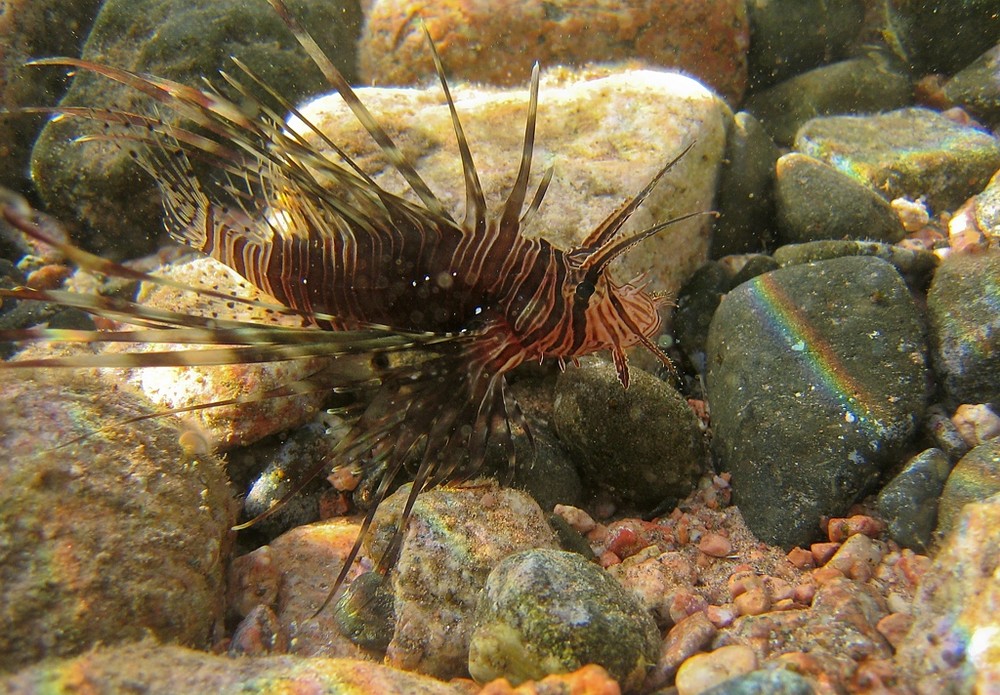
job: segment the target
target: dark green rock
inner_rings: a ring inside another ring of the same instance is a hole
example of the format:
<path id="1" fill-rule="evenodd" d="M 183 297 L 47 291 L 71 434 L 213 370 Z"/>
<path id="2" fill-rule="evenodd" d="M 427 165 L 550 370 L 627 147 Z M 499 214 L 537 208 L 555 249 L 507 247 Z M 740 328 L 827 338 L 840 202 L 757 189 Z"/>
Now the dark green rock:
<path id="1" fill-rule="evenodd" d="M 824 162 L 793 151 L 777 160 L 775 194 L 781 239 L 789 244 L 828 239 L 848 239 L 896 242 L 902 239 L 905 233 L 900 220 L 887 201 L 868 187 Z"/>
<path id="2" fill-rule="evenodd" d="M 942 90 L 946 98 L 953 103 L 957 104 L 974 116 L 994 125 L 1000 124 L 1000 43 L 989 50 L 945 83 Z"/>
<path id="3" fill-rule="evenodd" d="M 893 265 L 912 287 L 922 290 L 928 286 L 938 263 L 938 257 L 930 251 L 906 249 L 886 243 L 848 240 L 825 240 L 796 244 L 789 244 L 776 249 L 773 255 L 774 259 L 783 267 L 849 256 L 869 256 L 881 259 Z"/>
<path id="4" fill-rule="evenodd" d="M 78 55 L 87 30 L 99 8 L 102 0 L 79 0 L 72 2 L 61 0 L 32 0 L 28 2 L 4 3 L 1 15 L 0 35 L 0 108 L 5 109 L 0 123 L 0 185 L 23 192 L 30 190 L 28 175 L 31 145 L 47 118 L 41 115 L 16 114 L 15 110 L 22 107 L 49 106 L 56 104 L 66 88 L 66 79 L 58 72 L 30 66 L 26 62 L 43 56 Z"/>
<path id="5" fill-rule="evenodd" d="M 977 128 L 958 124 L 931 110 L 922 108 L 907 108 L 871 116 L 835 116 L 813 119 L 803 125 L 795 139 L 795 149 L 827 162 L 890 199 L 906 196 L 914 200 L 924 196 L 934 213 L 956 210 L 970 196 L 980 192 L 1000 166 L 1000 140 Z"/>
<path id="6" fill-rule="evenodd" d="M 631 383 L 628 389 L 623 389 L 617 378 L 615 368 L 608 362 L 595 359 L 587 361 L 579 368 L 566 370 L 557 380 L 553 419 L 557 434 L 578 462 L 586 486 L 610 492 L 617 499 L 646 508 L 655 507 L 685 497 L 691 490 L 705 463 L 704 444 L 698 421 L 683 396 L 666 383 L 637 368 L 631 368 Z"/>
<path id="7" fill-rule="evenodd" d="M 897 70 L 893 62 L 877 56 L 868 56 L 835 63 L 814 69 L 791 78 L 751 97 L 745 102 L 745 109 L 758 118 L 777 143 L 784 146 L 791 145 L 800 126 L 808 120 L 824 115 L 870 113 L 899 108 L 911 102 L 911 90 L 909 78 Z"/>
<path id="8" fill-rule="evenodd" d="M 229 57 L 237 57 L 292 103 L 329 88 L 322 76 L 271 7 L 262 0 L 110 0 L 103 5 L 83 50 L 83 58 L 199 86 L 204 76 L 223 86 L 218 71 L 241 75 Z M 106 142 L 74 143 L 76 137 L 103 132 L 99 124 L 71 118 L 47 124 L 32 153 L 32 176 L 43 200 L 55 215 L 84 222 L 94 233 L 85 242 L 92 248 L 120 256 L 146 248 L 161 234 L 159 195 L 153 183 L 120 146 Z M 356 0 L 329 3 L 312 0 L 289 2 L 290 10 L 310 29 L 350 80 L 353 76 L 354 46 L 360 15 Z M 153 105 L 134 91 L 81 70 L 60 105 L 79 105 L 157 113 L 174 123 L 178 120 L 168 107 Z"/>
<path id="9" fill-rule="evenodd" d="M 864 4 L 856 0 L 751 0 L 747 3 L 751 27 L 752 39 L 748 55 L 750 85 L 752 89 L 758 89 L 822 64 L 843 57 L 861 27 L 864 16 Z"/>
<path id="10" fill-rule="evenodd" d="M 900 472 L 882 489 L 877 498 L 877 510 L 887 522 L 890 537 L 902 546 L 925 555 L 930 547 L 937 520 L 938 501 L 952 465 L 944 451 L 932 447 L 912 458 Z"/>
<path id="11" fill-rule="evenodd" d="M 722 297 L 732 286 L 732 275 L 725 265 L 716 261 L 711 261 L 699 267 L 679 292 L 673 318 L 673 334 L 680 348 L 699 369 L 704 370 L 704 351 L 711 319 Z"/>
<path id="12" fill-rule="evenodd" d="M 716 205 L 719 216 L 713 228 L 710 254 L 714 259 L 730 254 L 763 250 L 772 236 L 774 208 L 773 200 L 774 164 L 780 154 L 774 143 L 756 118 L 745 111 L 735 114 L 733 125 L 727 136 L 726 151 L 720 173 Z"/>
<path id="13" fill-rule="evenodd" d="M 968 64 L 1000 39 L 1000 14 L 997 10 L 996 0 L 949 0 L 945 3 L 938 0 L 891 0 L 884 5 L 885 21 L 884 38 L 917 72 L 934 72 L 953 73 Z"/>
<path id="14" fill-rule="evenodd" d="M 334 609 L 334 618 L 340 631 L 354 643 L 364 648 L 384 652 L 392 639 L 395 627 L 395 616 L 393 608 L 393 597 L 388 581 L 384 575 L 374 571 L 370 571 L 362 574 L 351 581 L 338 601 Z"/>
<path id="15" fill-rule="evenodd" d="M 965 504 L 976 502 L 983 502 L 1000 492 L 1000 439 L 992 439 L 975 447 L 959 461 L 951 471 L 940 498 L 937 528 L 937 533 L 942 537 L 953 530 Z"/>
<path id="16" fill-rule="evenodd" d="M 588 664 L 600 664 L 628 691 L 634 690 L 643 682 L 647 669 L 656 662 L 660 639 L 654 620 L 619 583 L 601 568 L 576 553 L 540 549 L 520 552 L 506 558 L 491 572 L 476 609 L 475 624 L 469 651 L 469 671 L 478 682 L 504 677 L 515 685 L 551 674 L 572 672 Z"/>
<path id="17" fill-rule="evenodd" d="M 809 544 L 818 534 L 820 517 L 841 515 L 870 489 L 886 466 L 891 465 L 914 433 L 925 406 L 927 376 L 923 328 L 906 284 L 891 265 L 871 257 L 848 257 L 780 269 L 760 276 L 733 290 L 723 299 L 712 321 L 708 341 L 708 394 L 713 420 L 713 443 L 719 470 L 732 472 L 734 499 L 751 529 L 764 541 L 788 547 Z"/>
<path id="18" fill-rule="evenodd" d="M 996 309 L 1000 294 L 1000 251 L 994 250 L 985 254 L 954 255 L 947 258 L 938 270 L 928 293 L 928 311 L 931 328 L 931 341 L 936 372 L 953 406 L 963 403 L 986 403 L 1000 400 L 1000 312 Z"/>

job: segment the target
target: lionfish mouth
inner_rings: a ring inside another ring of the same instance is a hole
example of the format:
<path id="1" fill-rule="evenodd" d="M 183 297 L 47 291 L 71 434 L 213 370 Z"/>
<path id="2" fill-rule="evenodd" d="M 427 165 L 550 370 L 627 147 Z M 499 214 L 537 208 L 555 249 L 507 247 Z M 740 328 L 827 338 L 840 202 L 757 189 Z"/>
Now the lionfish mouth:
<path id="1" fill-rule="evenodd" d="M 229 266 L 270 299 L 249 299 L 140 272 L 55 240 L 11 208 L 3 207 L 3 217 L 30 237 L 53 246 L 83 270 L 188 291 L 248 308 L 303 319 L 299 328 L 201 316 L 115 298 L 27 288 L 0 289 L 0 298 L 50 302 L 114 320 L 114 330 L 25 329 L 0 331 L 0 340 L 14 341 L 190 345 L 192 349 L 41 357 L 0 363 L 0 369 L 110 367 L 114 368 L 185 367 L 325 358 L 336 364 L 293 384 L 235 398 L 164 410 L 135 419 L 181 414 L 238 402 L 300 394 L 349 393 L 357 398 L 350 428 L 329 459 L 322 461 L 270 510 L 237 528 L 245 528 L 276 511 L 323 469 L 360 465 L 385 469 L 356 541 L 320 611 L 340 592 L 377 510 L 409 464 L 416 470 L 396 537 L 377 565 L 384 574 L 390 567 L 417 495 L 436 485 L 464 480 L 481 471 L 488 447 L 498 447 L 510 469 L 516 464 L 513 441 L 516 431 L 531 439 L 528 423 L 508 389 L 505 374 L 523 359 L 526 349 L 510 332 L 515 295 L 533 297 L 537 287 L 568 267 L 586 271 L 577 293 L 584 304 L 613 260 L 665 228 L 703 212 L 668 220 L 627 239 L 619 237 L 623 225 L 690 145 L 575 249 L 563 254 L 520 232 L 539 207 L 552 174 L 549 169 L 527 205 L 538 93 L 538 65 L 533 71 L 520 165 L 510 195 L 499 211 L 488 211 L 476 168 L 433 42 L 428 40 L 461 155 L 466 198 L 466 219 L 456 222 L 323 51 L 279 0 L 268 0 L 410 189 L 418 203 L 385 190 L 320 130 L 245 65 L 236 62 L 245 82 L 223 75 L 243 98 L 240 106 L 217 93 L 80 59 L 43 59 L 33 63 L 84 70 L 131 87 L 193 125 L 176 126 L 159 117 L 110 108 L 64 106 L 26 110 L 93 120 L 119 129 L 89 139 L 110 140 L 130 150 L 161 187 L 167 230 L 174 239 Z M 471 315 L 465 323 L 412 325 L 416 299 L 385 301 L 391 289 L 438 276 L 455 278 L 454 291 L 441 293 L 437 310 L 459 318 L 482 297 L 494 297 L 487 319 Z M 670 368 L 673 363 L 620 301 L 614 309 L 637 341 Z M 279 113 L 290 113 L 337 154 L 329 157 L 286 126 Z M 518 267 L 521 274 L 505 296 L 496 297 L 505 278 L 480 272 L 483 267 Z M 212 164 L 221 175 L 218 180 L 201 180 L 192 172 L 192 159 Z M 624 350 L 616 345 L 611 351 L 623 385 L 630 383 Z M 553 307 L 538 320 L 542 327 L 567 325 Z M 365 267 L 391 278 L 387 285 L 356 275 Z M 396 266 L 383 249 L 408 262 Z"/>

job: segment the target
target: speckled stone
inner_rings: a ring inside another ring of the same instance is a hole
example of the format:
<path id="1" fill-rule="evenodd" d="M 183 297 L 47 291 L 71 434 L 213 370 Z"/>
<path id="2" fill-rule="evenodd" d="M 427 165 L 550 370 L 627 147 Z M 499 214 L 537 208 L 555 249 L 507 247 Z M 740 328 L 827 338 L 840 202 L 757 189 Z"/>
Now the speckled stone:
<path id="1" fill-rule="evenodd" d="M 948 477 L 940 498 L 937 531 L 942 535 L 952 530 L 960 517 L 964 505 L 973 502 L 981 502 L 1000 492 L 1000 437 L 986 442 L 974 448 L 957 463 Z"/>
<path id="2" fill-rule="evenodd" d="M 938 501 L 952 465 L 945 453 L 941 449 L 932 448 L 922 452 L 908 461 L 906 465 L 880 492 L 877 499 L 878 511 L 888 523 L 889 536 L 902 546 L 925 554 L 931 544 L 933 531 L 937 523 Z"/>
<path id="3" fill-rule="evenodd" d="M 203 76 L 215 77 L 220 69 L 239 75 L 229 56 L 238 57 L 292 103 L 327 87 L 325 81 L 271 7 L 264 1 L 223 0 L 111 0 L 103 4 L 82 52 L 84 58 L 200 86 Z M 75 137 L 102 132 L 100 124 L 70 118 L 47 124 L 32 152 L 32 178 L 50 211 L 68 220 L 78 220 L 97 232 L 81 240 L 91 248 L 119 255 L 145 248 L 160 234 L 160 196 L 151 182 L 124 151 L 106 142 L 74 143 Z M 354 75 L 352 44 L 361 17 L 356 2 L 295 2 L 291 9 L 308 27 L 323 27 L 315 35 L 348 77 Z M 135 91 L 82 72 L 59 104 L 138 110 L 151 107 Z M 173 117 L 168 108 L 158 107 L 163 115 Z"/>
<path id="4" fill-rule="evenodd" d="M 719 214 L 712 235 L 711 256 L 717 258 L 730 254 L 764 250 L 773 235 L 774 204 L 773 191 L 775 172 L 774 166 L 780 152 L 758 120 L 747 111 L 735 114 L 727 139 L 724 161 L 720 177 L 716 208 Z"/>
<path id="5" fill-rule="evenodd" d="M 795 149 L 830 163 L 843 172 L 884 193 L 887 199 L 906 197 L 915 200 L 923 195 L 934 213 L 954 210 L 970 196 L 980 191 L 1000 166 L 1000 140 L 977 128 L 958 124 L 933 111 L 922 108 L 906 108 L 873 116 L 833 116 L 813 119 L 803 125 L 796 135 Z"/>
<path id="6" fill-rule="evenodd" d="M 885 5 L 885 25 L 882 35 L 917 72 L 935 72 L 952 73 L 962 68 L 995 43 L 1000 35 L 1000 17 L 994 0 L 953 0 L 943 3 L 936 0 L 896 0 Z"/>
<path id="7" fill-rule="evenodd" d="M 559 438 L 569 449 L 580 467 L 585 484 L 592 488 L 610 492 L 615 498 L 646 507 L 654 507 L 666 501 L 685 497 L 691 490 L 704 464 L 704 444 L 697 418 L 683 397 L 666 383 L 636 368 L 631 369 L 631 384 L 627 390 L 622 388 L 613 365 L 603 360 L 594 359 L 584 362 L 581 368 L 567 370 L 558 377 L 552 418 Z"/>
<path id="8" fill-rule="evenodd" d="M 887 262 L 894 266 L 912 288 L 919 290 L 926 290 L 940 261 L 932 251 L 908 249 L 891 244 L 868 241 L 830 239 L 797 244 L 785 244 L 774 251 L 773 258 L 782 267 L 798 265 L 836 258 L 855 256 L 871 256 Z"/>
<path id="9" fill-rule="evenodd" d="M 604 68 L 575 71 L 555 69 L 541 78 L 533 163 L 528 188 L 532 191 L 550 165 L 554 174 L 541 207 L 524 231 L 529 236 L 540 235 L 564 250 L 580 242 L 625 201 L 639 192 L 665 164 L 692 142 L 695 147 L 673 167 L 620 232 L 625 236 L 681 214 L 710 210 L 731 112 L 719 98 L 691 79 L 674 73 Z M 439 85 L 422 89 L 360 89 L 357 95 L 394 136 L 398 145 L 455 219 L 464 218 L 465 188 L 453 125 Z M 481 179 L 488 206 L 494 210 L 505 200 L 515 179 L 522 146 L 528 97 L 526 89 L 501 89 L 454 84 L 451 89 Z M 625 282 L 644 272 L 650 288 L 674 295 L 685 278 L 706 259 L 712 218 L 701 216 L 676 225 L 636 247 L 611 268 L 613 276 Z M 378 184 L 393 193 L 411 194 L 337 94 L 305 104 L 302 112 L 373 176 Z M 306 138 L 325 150 L 314 134 L 293 123 Z"/>
<path id="10" fill-rule="evenodd" d="M 823 584 L 817 591 L 811 607 L 803 610 L 777 611 L 737 618 L 731 627 L 719 633 L 713 643 L 713 648 L 734 644 L 743 644 L 752 648 L 761 664 L 791 650 L 809 652 L 833 677 L 842 678 L 857 670 L 856 660 L 889 658 L 893 650 L 876 628 L 877 622 L 888 613 L 884 600 L 876 589 L 864 583 L 838 578 Z"/>
<path id="11" fill-rule="evenodd" d="M 0 13 L 0 45 L 4 46 L 0 58 L 0 107 L 11 110 L 26 106 L 49 106 L 55 104 L 65 88 L 65 81 L 59 72 L 24 65 L 30 60 L 41 56 L 78 54 L 87 30 L 102 0 L 79 0 L 71 3 L 60 0 L 8 0 Z M 28 184 L 27 175 L 31 144 L 45 120 L 44 116 L 15 115 L 6 111 L 0 121 L 0 185 L 24 191 Z"/>
<path id="12" fill-rule="evenodd" d="M 656 661 L 659 635 L 652 620 L 625 590 L 598 566 L 573 553 L 554 550 L 529 550 L 509 556 L 491 572 L 476 610 L 476 626 L 472 636 L 469 658 L 469 672 L 480 682 L 503 676 L 515 684 L 552 673 L 571 671 L 589 663 L 601 665 L 627 690 L 633 690 L 643 681 L 647 668 Z"/>
<path id="13" fill-rule="evenodd" d="M 873 240 L 892 243 L 903 239 L 904 230 L 898 217 L 886 200 L 869 188 L 824 162 L 793 151 L 777 160 L 775 194 L 781 240 L 789 244 L 829 239 Z"/>
<path id="14" fill-rule="evenodd" d="M 1000 400 L 1000 311 L 996 310 L 1000 297 L 1000 251 L 995 250 L 984 254 L 953 255 L 943 263 L 936 274 L 928 294 L 928 311 L 931 329 L 931 342 L 935 368 L 953 407 L 963 403 L 986 403 Z"/>
<path id="15" fill-rule="evenodd" d="M 499 488 L 495 482 L 484 480 L 462 487 L 446 487 L 423 492 L 417 500 L 402 540 L 402 549 L 390 575 L 397 624 L 386 654 L 386 663 L 407 670 L 413 670 L 443 678 L 457 677 L 467 674 L 469 644 L 473 628 L 473 614 L 488 573 L 507 555 L 528 548 L 557 548 L 555 537 L 539 507 L 529 496 L 516 490 Z M 369 556 L 380 559 L 396 531 L 409 486 L 405 486 L 380 505 L 366 544 Z"/>
<path id="16" fill-rule="evenodd" d="M 876 258 L 849 257 L 784 268 L 756 277 L 725 296 L 712 322 L 708 342 L 708 395 L 712 410 L 715 449 L 720 470 L 732 472 L 734 499 L 751 529 L 762 539 L 788 548 L 815 540 L 821 515 L 842 515 L 852 503 L 866 493 L 914 434 L 924 408 L 927 373 L 923 328 L 907 287 L 892 266 Z"/>
<path id="17" fill-rule="evenodd" d="M 944 84 L 942 90 L 945 96 L 951 102 L 957 104 L 973 115 L 991 124 L 1000 124 L 1000 43 L 989 50 L 955 75 Z"/>
<path id="18" fill-rule="evenodd" d="M 0 679 L 0 691 L 16 693 L 50 693 L 54 695 L 69 695 L 80 692 L 83 684 L 93 692 L 116 693 L 140 691 L 149 695 L 173 695 L 177 693 L 294 692 L 323 693 L 327 695 L 352 695 L 356 693 L 377 693 L 387 695 L 469 695 L 470 690 L 462 684 L 447 683 L 417 674 L 403 672 L 380 664 L 345 658 L 306 658 L 291 656 L 270 656 L 236 659 L 148 641 L 117 648 L 104 647 L 76 659 L 43 663 Z"/>
<path id="19" fill-rule="evenodd" d="M 698 695 L 734 677 L 751 672 L 757 668 L 758 664 L 756 654 L 747 646 L 739 644 L 731 644 L 706 653 L 697 654 L 685 661 L 678 670 L 676 678 L 677 695 Z"/>
<path id="20" fill-rule="evenodd" d="M 857 0 L 749 0 L 748 7 L 753 38 L 748 56 L 751 86 L 756 90 L 809 69 L 842 58 L 858 31 L 863 19 L 863 3 Z"/>
<path id="21" fill-rule="evenodd" d="M 991 693 L 1000 681 L 1000 627 L 997 622 L 1000 599 L 1000 583 L 997 579 L 1000 566 L 1000 494 L 983 501 L 966 505 L 921 582 L 912 607 L 914 625 L 898 649 L 897 664 L 920 684 L 921 692 Z"/>
<path id="22" fill-rule="evenodd" d="M 640 62 L 655 68 L 672 68 L 695 76 L 737 104 L 746 87 L 749 28 L 746 9 L 742 1 L 645 0 L 611 5 L 595 0 L 556 0 L 543 4 L 523 0 L 512 2 L 488 1 L 475 3 L 445 2 L 423 5 L 420 15 L 437 43 L 448 72 L 463 79 L 501 85 L 517 84 L 529 74 L 532 64 L 578 66 L 596 63 Z M 431 68 L 423 33 L 413 19 L 413 7 L 404 0 L 371 0 L 359 48 L 362 77 L 367 83 L 397 85 L 412 84 L 426 79 Z"/>
<path id="23" fill-rule="evenodd" d="M 4 628 L 0 635 L 0 670 L 16 668 L 42 658 L 79 654 L 99 644 L 114 644 L 151 634 L 170 641 L 206 649 L 223 617 L 224 570 L 231 543 L 230 528 L 236 514 L 220 459 L 211 455 L 187 454 L 180 443 L 180 433 L 170 421 L 155 419 L 119 424 L 127 418 L 149 412 L 149 404 L 121 391 L 112 399 L 104 398 L 107 387 L 96 370 L 36 370 L 8 373 L 0 390 L 0 448 L 5 453 L 0 477 L 0 591 Z"/>
<path id="24" fill-rule="evenodd" d="M 816 691 L 809 680 L 789 669 L 778 668 L 770 670 L 760 670 L 734 677 L 703 692 L 699 695 L 815 695 Z"/>
<path id="25" fill-rule="evenodd" d="M 872 113 L 901 107 L 910 103 L 911 97 L 910 79 L 890 62 L 879 56 L 874 55 L 839 62 L 819 67 L 786 80 L 748 98 L 743 107 L 758 118 L 777 143 L 783 146 L 792 145 L 800 125 L 817 116 L 851 113 Z"/>

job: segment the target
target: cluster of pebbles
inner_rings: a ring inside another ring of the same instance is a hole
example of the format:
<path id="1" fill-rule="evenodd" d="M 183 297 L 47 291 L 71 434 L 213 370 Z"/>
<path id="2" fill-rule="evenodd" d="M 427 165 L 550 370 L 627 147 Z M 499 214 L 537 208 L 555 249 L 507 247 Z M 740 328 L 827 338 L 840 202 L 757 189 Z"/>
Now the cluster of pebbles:
<path id="1" fill-rule="evenodd" d="M 629 255 L 620 280 L 644 270 L 651 287 L 677 296 L 670 342 L 682 379 L 658 378 L 638 352 L 628 392 L 599 355 L 558 374 L 532 366 L 514 374 L 512 388 L 534 427 L 534 449 L 520 441 L 513 488 L 485 479 L 422 494 L 405 531 L 398 561 L 383 580 L 372 565 L 398 528 L 406 487 L 381 504 L 346 596 L 318 613 L 357 533 L 373 478 L 336 474 L 313 485 L 266 524 L 236 537 L 229 527 L 283 496 L 297 473 L 329 454 L 343 425 L 319 399 L 273 399 L 196 412 L 181 425 L 145 414 L 266 389 L 315 371 L 316 364 L 244 365 L 176 370 L 17 372 L 0 386 L 0 444 L 11 460 L 0 467 L 0 604 L 7 626 L 0 638 L 0 691 L 194 692 L 310 688 L 318 692 L 786 694 L 992 692 L 1000 688 L 1000 251 L 1000 19 L 993 0 L 942 3 L 883 0 L 672 0 L 653 4 L 505 3 L 503 9 L 440 2 L 423 16 L 454 75 L 493 86 L 458 84 L 455 97 L 490 200 L 500 200 L 514 176 L 527 99 L 523 86 L 533 58 L 560 65 L 542 77 L 535 178 L 551 163 L 556 173 L 534 230 L 564 246 L 580 239 L 688 143 L 695 144 L 631 223 L 631 231 L 684 212 L 718 210 L 664 233 Z M 235 54 L 296 101 L 322 86 L 265 2 L 105 1 L 83 55 L 180 80 L 219 69 L 219 55 Z M 46 125 L 14 118 L 0 122 L 9 153 L 0 169 L 6 204 L 31 210 L 13 191 L 29 191 L 53 214 L 91 230 L 77 238 L 94 250 L 130 255 L 150 251 L 157 196 L 115 148 L 71 141 L 87 127 L 70 119 Z M 382 84 L 422 80 L 426 49 L 406 2 L 379 0 L 370 3 L 302 2 L 301 15 L 348 76 Z M 358 90 L 458 217 L 465 199 L 447 110 L 436 88 Z M 77 50 L 45 27 L 35 1 L 8 2 L 0 22 L 0 97 L 6 107 L 45 102 L 51 85 L 10 61 Z M 337 97 L 302 107 L 386 188 L 402 190 Z M 0 261 L 0 283 L 56 287 L 70 275 L 66 262 L 3 229 L 14 254 Z M 184 283 L 252 292 L 215 263 L 159 253 L 163 273 Z M 0 328 L 88 325 L 74 312 L 9 303 L 0 308 Z M 140 300 L 153 306 L 261 321 L 203 296 L 144 287 Z M 77 79 L 64 103 L 103 106 L 123 97 L 97 79 Z M 68 21 L 85 24 L 96 3 L 59 3 Z M 88 292 L 96 283 L 77 273 L 65 286 Z M 55 218 L 39 216 L 49 233 L 62 232 Z"/>

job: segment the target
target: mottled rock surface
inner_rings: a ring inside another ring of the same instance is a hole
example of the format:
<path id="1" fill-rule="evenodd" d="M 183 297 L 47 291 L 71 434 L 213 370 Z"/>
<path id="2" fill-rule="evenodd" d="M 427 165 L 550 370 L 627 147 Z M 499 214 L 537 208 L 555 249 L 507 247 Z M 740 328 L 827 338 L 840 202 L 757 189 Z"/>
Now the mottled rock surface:
<path id="1" fill-rule="evenodd" d="M 992 692 L 1000 681 L 1000 584 L 997 574 L 1000 568 L 1000 496 L 995 495 L 984 501 L 966 506 L 921 583 L 913 605 L 914 624 L 898 652 L 897 662 L 921 684 L 923 692 Z"/>
<path id="2" fill-rule="evenodd" d="M 206 649 L 223 617 L 224 576 L 234 512 L 221 461 L 214 456 L 186 453 L 180 442 L 180 432 L 163 418 L 122 424 L 127 418 L 149 412 L 149 404 L 122 392 L 110 401 L 95 370 L 8 372 L 0 393 L 0 448 L 5 452 L 0 474 L 0 616 L 5 627 L 0 638 L 0 669 L 13 669 L 44 657 L 80 654 L 99 643 L 114 644 L 152 634 L 165 640 Z"/>
<path id="3" fill-rule="evenodd" d="M 346 658 L 304 658 L 284 656 L 235 659 L 147 641 L 117 648 L 102 648 L 76 659 L 43 663 L 0 680 L 0 689 L 14 693 L 78 693 L 82 687 L 106 694 L 140 690 L 151 695 L 172 695 L 176 693 L 269 692 L 309 692 L 330 695 L 351 695 L 355 693 L 378 693 L 388 695 L 469 695 L 470 689 L 460 684 L 450 684 L 417 674 L 407 673 L 378 664 Z"/>
<path id="4" fill-rule="evenodd" d="M 655 661 L 658 633 L 652 620 L 623 588 L 599 567 L 577 554 L 554 550 L 527 550 L 508 557 L 491 572 L 476 610 L 476 626 L 472 636 L 469 658 L 469 671 L 480 682 L 503 676 L 515 684 L 552 673 L 572 671 L 588 663 L 601 664 L 627 691 L 636 688 L 644 679 L 647 667 Z"/>
<path id="5" fill-rule="evenodd" d="M 577 369 L 570 369 L 561 374 L 557 383 L 553 413 L 554 424 L 561 441 L 569 448 L 581 469 L 585 483 L 594 489 L 608 491 L 616 499 L 644 507 L 651 507 L 687 496 L 704 465 L 705 451 L 698 420 L 684 398 L 668 384 L 638 369 L 632 368 L 630 388 L 622 389 L 612 363 L 592 359 Z"/>
<path id="6" fill-rule="evenodd" d="M 804 124 L 795 136 L 795 150 L 830 163 L 843 172 L 882 192 L 889 200 L 905 196 L 914 201 L 923 195 L 934 212 L 953 211 L 970 196 L 980 191 L 1000 166 L 1000 140 L 978 128 L 957 123 L 932 110 L 920 108 L 905 108 L 872 116 L 832 116 L 813 119 Z"/>
<path id="7" fill-rule="evenodd" d="M 746 88 L 749 29 L 745 4 L 738 0 L 714 0 L 698 2 L 687 0 L 641 0 L 613 5 L 594 0 L 575 1 L 553 0 L 545 4 L 521 0 L 512 2 L 440 3 L 423 6 L 420 16 L 428 26 L 451 76 L 499 85 L 510 85 L 525 81 L 535 60 L 544 67 L 556 65 L 574 66 L 631 61 L 652 67 L 674 69 L 694 76 L 737 104 Z M 373 84 L 413 84 L 427 77 L 431 68 L 425 37 L 412 18 L 412 6 L 404 0 L 372 0 L 367 9 L 365 26 L 359 46 L 362 78 Z"/>
<path id="8" fill-rule="evenodd" d="M 907 287 L 891 265 L 875 258 L 851 257 L 780 269 L 760 276 L 736 288 L 724 298 L 712 322 L 708 342 L 708 393 L 712 409 L 715 449 L 721 470 L 732 472 L 735 499 L 751 528 L 761 539 L 787 547 L 809 543 L 818 530 L 819 516 L 841 514 L 867 491 L 914 433 L 925 404 L 926 363 L 923 329 Z"/>
<path id="9" fill-rule="evenodd" d="M 524 493 L 498 487 L 495 482 L 483 480 L 480 484 L 436 489 L 422 493 L 415 504 L 404 534 L 398 560 L 391 570 L 396 626 L 386 654 L 386 664 L 443 678 L 462 676 L 467 673 L 469 643 L 473 627 L 472 617 L 488 574 L 506 555 L 528 548 L 556 548 L 555 537 L 537 503 Z M 396 532 L 409 487 L 405 486 L 379 506 L 367 544 L 370 557 L 380 558 Z"/>
<path id="10" fill-rule="evenodd" d="M 932 353 L 936 370 L 947 394 L 954 405 L 961 403 L 984 403 L 1000 400 L 1000 313 L 997 309 L 997 299 L 1000 294 L 1000 250 L 983 254 L 955 255 L 945 261 L 936 274 L 928 294 L 928 312 L 930 321 Z"/>

